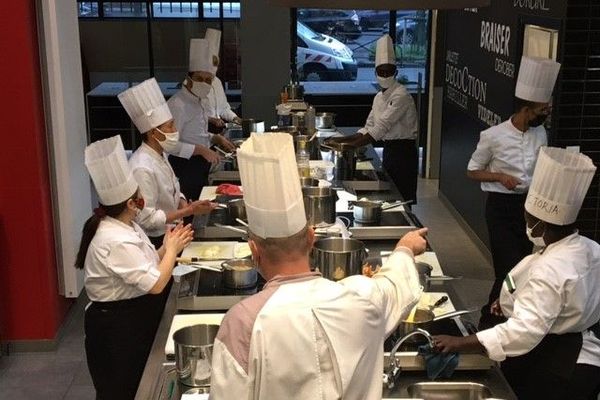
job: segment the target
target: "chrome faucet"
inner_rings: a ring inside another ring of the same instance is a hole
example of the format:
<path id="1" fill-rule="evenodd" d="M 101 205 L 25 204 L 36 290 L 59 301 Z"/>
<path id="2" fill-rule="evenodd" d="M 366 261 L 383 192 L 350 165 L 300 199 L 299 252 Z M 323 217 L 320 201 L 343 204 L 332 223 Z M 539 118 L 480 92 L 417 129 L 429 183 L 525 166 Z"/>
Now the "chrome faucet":
<path id="1" fill-rule="evenodd" d="M 390 363 L 387 372 L 384 371 L 383 376 L 383 383 L 387 385 L 388 389 L 392 390 L 394 388 L 401 369 L 396 358 L 396 353 L 400 347 L 405 341 L 411 337 L 416 335 L 420 335 L 424 336 L 427 340 L 430 346 L 433 347 L 433 339 L 431 335 L 425 330 L 418 328 L 417 329 L 407 334 L 398 340 L 395 344 L 390 352 Z"/>

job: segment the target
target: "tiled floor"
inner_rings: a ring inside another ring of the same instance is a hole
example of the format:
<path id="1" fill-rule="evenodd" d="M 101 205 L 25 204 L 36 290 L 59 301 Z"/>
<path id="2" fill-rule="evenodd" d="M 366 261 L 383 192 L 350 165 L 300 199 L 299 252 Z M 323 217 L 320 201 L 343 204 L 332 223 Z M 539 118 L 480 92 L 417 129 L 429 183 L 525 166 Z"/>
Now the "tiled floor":
<path id="1" fill-rule="evenodd" d="M 0 358 L 0 400 L 53 400 L 57 399 L 74 400 L 94 399 L 94 391 L 86 364 L 83 337 L 83 309 L 87 301 L 81 297 L 72 310 L 64 328 L 64 336 L 55 352 L 39 353 L 15 353 Z M 465 306 L 478 306 L 484 303 L 491 284 L 492 270 L 488 262 L 437 197 L 437 180 L 420 180 L 419 185 L 419 203 L 413 210 L 423 223 L 430 228 L 429 236 L 446 274 L 464 276 L 461 281 L 454 282 L 461 288 L 457 291 L 464 294 L 461 299 Z"/>

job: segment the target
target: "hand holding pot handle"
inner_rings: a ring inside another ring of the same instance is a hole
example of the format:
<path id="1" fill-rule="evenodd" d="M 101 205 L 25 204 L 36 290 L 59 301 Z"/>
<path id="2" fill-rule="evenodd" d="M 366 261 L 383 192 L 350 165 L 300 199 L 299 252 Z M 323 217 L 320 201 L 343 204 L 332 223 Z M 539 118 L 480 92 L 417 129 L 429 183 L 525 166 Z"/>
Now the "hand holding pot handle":
<path id="1" fill-rule="evenodd" d="M 396 247 L 405 247 L 410 249 L 415 256 L 421 254 L 425 251 L 427 244 L 425 237 L 426 237 L 429 228 L 423 228 L 409 232 L 402 237 L 397 244 Z"/>

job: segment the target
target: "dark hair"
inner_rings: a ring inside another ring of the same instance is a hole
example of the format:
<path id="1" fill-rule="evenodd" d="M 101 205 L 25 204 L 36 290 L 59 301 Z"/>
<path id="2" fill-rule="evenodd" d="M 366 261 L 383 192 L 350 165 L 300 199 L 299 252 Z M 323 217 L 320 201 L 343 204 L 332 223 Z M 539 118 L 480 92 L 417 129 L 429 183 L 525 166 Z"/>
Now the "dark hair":
<path id="1" fill-rule="evenodd" d="M 138 192 L 136 191 L 133 196 L 123 202 L 109 206 L 99 204 L 99 208 L 95 210 L 93 215 L 86 221 L 83 227 L 82 232 L 81 240 L 75 263 L 75 268 L 79 269 L 83 269 L 88 249 L 91 242 L 95 235 L 101 221 L 105 215 L 115 218 L 119 216 L 127 207 L 127 202 L 131 199 L 135 199 Z"/>
<path id="2" fill-rule="evenodd" d="M 529 108 L 533 108 L 535 107 L 537 103 L 530 101 L 518 98 L 519 97 L 514 97 L 514 111 L 515 113 L 519 113 L 522 109 L 527 107 Z"/>

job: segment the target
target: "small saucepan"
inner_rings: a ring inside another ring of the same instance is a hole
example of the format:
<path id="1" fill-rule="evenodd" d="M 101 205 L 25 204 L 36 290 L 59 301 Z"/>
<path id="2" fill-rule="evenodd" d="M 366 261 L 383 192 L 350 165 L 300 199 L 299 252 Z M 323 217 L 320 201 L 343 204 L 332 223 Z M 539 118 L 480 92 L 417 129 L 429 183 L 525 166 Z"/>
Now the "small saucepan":
<path id="1" fill-rule="evenodd" d="M 427 263 L 423 262 L 415 262 L 415 265 L 419 274 L 419 280 L 422 287 L 425 292 L 429 291 L 432 282 L 438 282 L 449 281 L 453 280 L 462 279 L 462 276 L 452 277 L 454 276 L 441 275 L 431 276 L 432 271 L 433 267 Z"/>
<path id="2" fill-rule="evenodd" d="M 237 289 L 254 287 L 257 283 L 258 275 L 257 271 L 252 260 L 247 258 L 241 259 L 231 259 L 226 261 L 221 264 L 223 271 L 223 282 L 226 287 Z"/>
<path id="3" fill-rule="evenodd" d="M 401 337 L 413 331 L 417 328 L 423 329 L 429 332 L 436 322 L 475 312 L 478 309 L 473 309 L 454 311 L 437 316 L 433 312 L 431 309 L 422 309 L 420 308 L 416 310 L 413 320 L 412 321 L 402 320 L 398 328 L 398 335 Z"/>
<path id="4" fill-rule="evenodd" d="M 354 219 L 357 223 L 369 224 L 378 223 L 381 219 L 382 215 L 382 211 L 400 206 L 409 203 L 407 202 L 394 202 L 383 206 L 383 202 L 370 200 L 349 201 L 349 205 L 352 207 Z"/>

